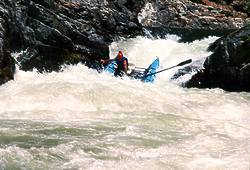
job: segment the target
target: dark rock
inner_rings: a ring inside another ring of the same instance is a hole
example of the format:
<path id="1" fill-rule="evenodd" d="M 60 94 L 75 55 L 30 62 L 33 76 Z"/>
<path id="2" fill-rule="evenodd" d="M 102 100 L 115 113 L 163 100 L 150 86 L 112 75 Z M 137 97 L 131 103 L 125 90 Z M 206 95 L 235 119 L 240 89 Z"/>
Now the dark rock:
<path id="1" fill-rule="evenodd" d="M 10 53 L 9 40 L 8 38 L 10 33 L 9 30 L 9 20 L 11 17 L 10 8 L 7 8 L 11 6 L 11 8 L 13 4 L 6 0 L 5 0 L 1 2 L 0 3 L 0 84 L 6 83 L 8 81 L 14 79 L 15 67 L 15 63 L 13 58 L 11 57 Z"/>
<path id="2" fill-rule="evenodd" d="M 15 62 L 13 58 L 11 56 L 9 51 L 6 51 L 2 54 L 5 56 L 1 57 L 0 55 L 0 58 L 4 58 L 0 61 L 0 84 L 6 83 L 7 81 L 12 80 L 14 79 L 15 67 Z"/>
<path id="3" fill-rule="evenodd" d="M 173 80 L 175 80 L 181 77 L 182 76 L 187 75 L 185 74 L 189 74 L 193 72 L 198 72 L 200 69 L 200 67 L 195 65 L 189 65 L 191 66 L 187 66 L 181 69 L 177 69 L 179 70 L 170 78 Z"/>
<path id="4" fill-rule="evenodd" d="M 88 2 L 84 1 L 42 0 L 21 0 L 15 3 L 11 11 L 12 16 L 7 18 L 12 18 L 11 22 L 9 23 L 10 31 L 9 43 L 12 51 L 25 50 L 18 58 L 20 68 L 27 71 L 35 68 L 40 72 L 47 71 L 59 71 L 64 64 L 75 64 L 79 62 L 84 63 L 90 67 L 99 67 L 96 61 L 101 58 L 109 58 L 109 44 L 115 39 L 119 37 L 128 37 L 132 35 L 137 35 L 142 33 L 142 29 L 137 20 L 137 14 L 144 4 L 144 1 L 137 2 L 129 1 L 94 1 Z M 129 2 L 133 2 L 133 7 Z M 7 9 L 6 5 L 3 10 Z M 5 0 L 9 2 L 10 0 Z"/>
<path id="5" fill-rule="evenodd" d="M 34 31 L 35 36 L 37 41 L 39 41 L 45 44 L 46 44 L 60 48 L 67 48 L 65 49 L 73 50 L 74 45 L 73 44 L 72 40 L 68 37 L 64 35 L 59 31 L 56 29 L 49 27 L 41 22 L 38 21 L 34 19 L 29 19 L 28 25 L 29 23 L 29 25 Z"/>
<path id="6" fill-rule="evenodd" d="M 150 33 L 150 36 L 163 38 L 164 39 L 167 33 L 168 34 L 174 34 L 179 36 L 180 37 L 179 42 L 191 42 L 195 40 L 200 40 L 208 37 L 212 35 L 214 36 L 218 36 L 219 37 L 224 36 L 233 31 L 235 30 L 233 30 L 228 29 L 228 30 L 205 30 L 196 29 L 184 28 L 172 27 L 174 28 L 166 27 L 163 26 L 159 28 L 157 27 L 151 28 L 153 27 L 146 27 L 146 31 L 147 29 Z M 147 36 L 147 34 L 144 35 Z"/>
<path id="7" fill-rule="evenodd" d="M 84 63 L 86 61 L 85 60 L 84 56 L 80 53 L 72 53 L 70 50 L 58 48 L 54 46 L 44 45 L 46 44 L 40 44 L 35 47 L 26 49 L 17 59 L 20 65 L 20 69 L 27 71 L 30 71 L 34 69 L 32 68 L 38 68 L 36 69 L 40 72 L 44 72 L 44 71 L 48 72 L 55 71 L 60 71 L 63 65 L 68 64 L 76 64 L 80 62 Z"/>
<path id="8" fill-rule="evenodd" d="M 190 81 L 186 83 L 187 87 L 212 88 L 218 87 L 230 91 L 250 91 L 250 76 L 249 72 L 250 58 L 250 25 L 243 28 L 217 40 L 208 49 L 213 51 L 213 54 L 209 56 L 206 60 L 204 64 L 204 70 L 200 71 L 195 75 L 194 75 Z"/>

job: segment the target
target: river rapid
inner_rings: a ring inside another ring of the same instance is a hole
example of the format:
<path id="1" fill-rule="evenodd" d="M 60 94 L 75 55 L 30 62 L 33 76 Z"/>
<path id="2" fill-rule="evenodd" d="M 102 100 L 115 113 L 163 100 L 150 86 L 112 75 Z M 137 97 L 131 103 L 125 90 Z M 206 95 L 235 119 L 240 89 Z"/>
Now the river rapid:
<path id="1" fill-rule="evenodd" d="M 173 82 L 171 78 L 178 68 L 158 74 L 154 84 L 145 83 L 127 78 L 119 79 L 105 73 L 99 73 L 80 64 L 75 66 L 68 66 L 58 73 L 38 74 L 35 69 L 32 73 L 18 70 L 15 76 L 15 80 L 0 86 L 0 169 L 128 169 L 227 169 L 243 169 L 248 170 L 250 166 L 250 93 L 231 93 L 218 89 L 209 89 L 183 88 L 179 85 L 192 75 L 186 75 Z M 179 43 L 177 36 L 169 35 L 164 39 L 151 39 L 140 37 L 112 43 L 110 47 L 112 59 L 120 49 L 128 58 L 130 63 L 140 67 L 147 67 L 157 55 L 160 60 L 160 69 L 166 68 L 188 59 L 193 59 L 194 63 L 202 67 L 202 62 L 196 62 L 196 60 L 204 61 L 209 54 L 206 49 L 211 42 L 215 41 L 217 37 L 211 37 L 190 43 Z"/>

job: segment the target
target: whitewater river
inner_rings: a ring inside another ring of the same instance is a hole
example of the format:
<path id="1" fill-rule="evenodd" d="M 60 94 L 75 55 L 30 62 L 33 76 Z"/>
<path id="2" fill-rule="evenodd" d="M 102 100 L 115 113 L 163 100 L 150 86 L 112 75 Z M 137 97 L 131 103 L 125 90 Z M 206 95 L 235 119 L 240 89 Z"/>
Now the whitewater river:
<path id="1" fill-rule="evenodd" d="M 31 72 L 25 72 L 17 70 L 14 81 L 9 82 L 0 87 L 0 169 L 81 169 L 142 169 L 156 170 L 161 169 L 238 169 L 249 170 L 250 164 L 250 93 L 231 93 L 218 89 L 188 89 L 178 86 L 181 82 L 188 79 L 190 75 L 185 76 L 176 81 L 169 80 L 177 69 L 173 69 L 159 74 L 154 84 L 145 84 L 135 80 L 115 78 L 105 73 L 99 73 L 82 65 L 66 67 L 62 73 L 39 74 L 35 71 Z M 191 43 L 177 43 L 177 36 L 167 36 L 164 40 L 152 40 L 140 37 L 124 41 L 113 43 L 110 47 L 112 57 L 116 56 L 117 50 L 123 50 L 128 57 L 129 62 L 141 67 L 146 67 L 157 55 L 160 59 L 160 69 L 169 67 L 190 58 L 194 61 L 205 58 L 209 53 L 205 51 L 209 44 L 217 38 L 213 37 Z M 195 63 L 201 66 L 200 62 Z"/>

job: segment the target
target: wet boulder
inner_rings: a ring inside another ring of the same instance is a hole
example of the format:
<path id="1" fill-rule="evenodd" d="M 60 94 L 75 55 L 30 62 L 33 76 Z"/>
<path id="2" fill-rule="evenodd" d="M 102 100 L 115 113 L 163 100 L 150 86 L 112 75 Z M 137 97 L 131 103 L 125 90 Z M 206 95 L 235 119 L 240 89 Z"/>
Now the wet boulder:
<path id="1" fill-rule="evenodd" d="M 213 54 L 208 57 L 207 58 L 204 64 L 204 69 L 200 71 L 189 80 L 186 84 L 187 87 L 210 88 L 221 88 L 230 91 L 250 91 L 250 25 L 231 33 L 228 35 L 219 39 L 209 46 L 208 50 L 213 51 Z"/>

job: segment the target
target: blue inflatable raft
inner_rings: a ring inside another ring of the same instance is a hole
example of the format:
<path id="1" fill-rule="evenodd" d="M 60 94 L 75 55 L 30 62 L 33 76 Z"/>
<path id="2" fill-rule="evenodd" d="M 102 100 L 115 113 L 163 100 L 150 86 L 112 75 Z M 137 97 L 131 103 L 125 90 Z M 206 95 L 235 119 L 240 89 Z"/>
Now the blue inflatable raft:
<path id="1" fill-rule="evenodd" d="M 141 80 L 143 82 L 154 82 L 155 76 L 156 78 L 156 72 L 159 67 L 159 59 L 158 57 L 148 66 L 149 67 L 143 70 L 145 71 L 139 70 L 132 70 L 132 71 L 128 76 L 132 78 Z M 115 61 L 113 61 L 107 65 L 104 69 L 104 71 L 110 73 L 110 74 L 114 74 L 117 67 L 117 65 Z"/>

